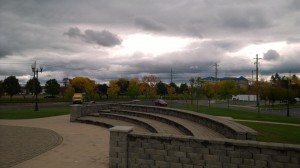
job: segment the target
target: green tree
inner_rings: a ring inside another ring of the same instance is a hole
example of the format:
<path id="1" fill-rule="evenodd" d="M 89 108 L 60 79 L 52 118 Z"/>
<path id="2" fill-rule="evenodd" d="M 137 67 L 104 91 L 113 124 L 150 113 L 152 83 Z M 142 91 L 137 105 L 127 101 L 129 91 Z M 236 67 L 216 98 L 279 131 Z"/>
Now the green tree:
<path id="1" fill-rule="evenodd" d="M 4 93 L 4 85 L 2 79 L 0 82 L 0 99 Z"/>
<path id="2" fill-rule="evenodd" d="M 34 91 L 34 94 L 38 94 L 41 93 L 42 89 L 40 83 L 37 79 L 38 78 L 31 78 L 33 79 L 29 79 L 26 84 L 25 87 L 28 92 L 33 93 Z"/>
<path id="3" fill-rule="evenodd" d="M 117 80 L 117 85 L 119 86 L 120 90 L 118 94 L 121 95 L 126 95 L 128 91 L 129 84 L 129 80 L 125 78 L 121 78 Z"/>
<path id="4" fill-rule="evenodd" d="M 158 95 L 163 96 L 167 94 L 167 85 L 161 81 L 157 83 L 156 86 L 156 91 Z"/>
<path id="5" fill-rule="evenodd" d="M 59 93 L 60 91 L 60 86 L 57 81 L 56 79 L 51 79 L 47 81 L 45 85 L 45 92 L 48 94 L 55 95 Z"/>
<path id="6" fill-rule="evenodd" d="M 180 91 L 178 92 L 182 94 L 185 92 L 183 91 L 188 91 L 188 86 L 185 82 L 184 84 L 181 84 L 179 89 Z"/>
<path id="7" fill-rule="evenodd" d="M 235 95 L 237 92 L 237 86 L 235 82 L 230 80 L 226 80 L 228 81 L 224 81 L 220 83 L 220 90 L 221 98 L 223 98 L 227 100 L 228 108 L 229 110 L 229 99 L 233 96 L 231 95 Z"/>
<path id="8" fill-rule="evenodd" d="M 20 93 L 21 87 L 18 80 L 15 76 L 9 76 L 9 77 L 5 79 L 3 83 L 4 89 L 5 92 L 10 95 L 10 100 L 11 100 L 13 95 Z"/>
<path id="9" fill-rule="evenodd" d="M 131 79 L 129 82 L 128 92 L 128 96 L 130 96 L 132 98 L 136 98 L 140 93 L 139 87 L 139 83 L 138 79 Z"/>
<path id="10" fill-rule="evenodd" d="M 196 83 L 194 82 L 196 82 L 194 78 L 190 78 L 189 83 L 190 81 L 190 86 L 189 91 L 191 100 L 191 104 L 193 104 L 193 98 L 195 91 L 195 87 Z"/>
<path id="11" fill-rule="evenodd" d="M 96 86 L 95 81 L 92 80 L 88 78 L 84 77 L 76 77 L 71 80 L 71 84 L 75 91 L 75 93 L 86 93 L 86 98 L 88 101 L 90 97 L 91 98 L 94 97 L 96 93 L 94 89 L 95 89 Z"/>

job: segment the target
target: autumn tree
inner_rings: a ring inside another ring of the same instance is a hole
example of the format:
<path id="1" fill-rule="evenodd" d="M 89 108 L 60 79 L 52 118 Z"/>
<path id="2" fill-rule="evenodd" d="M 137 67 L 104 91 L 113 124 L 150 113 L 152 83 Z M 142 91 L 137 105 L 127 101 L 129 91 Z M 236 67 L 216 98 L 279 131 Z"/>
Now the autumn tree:
<path id="1" fill-rule="evenodd" d="M 149 76 L 144 76 L 142 79 L 142 83 L 144 84 L 140 86 L 144 87 L 143 89 L 145 92 L 147 98 L 154 98 L 156 95 L 156 85 L 160 80 L 159 78 L 153 75 L 147 75 Z"/>
<path id="2" fill-rule="evenodd" d="M 118 85 L 116 80 L 112 80 L 108 82 L 110 83 L 109 84 L 108 93 L 109 97 L 115 98 L 118 94 L 120 90 L 120 89 L 119 85 Z"/>
<path id="3" fill-rule="evenodd" d="M 68 85 L 65 90 L 64 96 L 68 98 L 68 99 L 72 98 L 72 97 L 75 92 L 75 89 L 71 86 L 73 85 Z"/>
<path id="4" fill-rule="evenodd" d="M 209 104 L 209 106 L 210 108 L 211 100 L 215 95 L 215 88 L 214 84 L 209 83 L 205 83 L 203 87 L 203 91 L 204 95 L 207 97 Z"/>
<path id="5" fill-rule="evenodd" d="M 96 87 L 95 81 L 88 79 L 90 78 L 82 77 L 76 77 L 71 80 L 71 84 L 75 91 L 75 93 L 86 93 L 87 99 L 91 97 L 95 97 L 93 96 L 97 93 L 94 92 L 95 85 Z"/>
<path id="6" fill-rule="evenodd" d="M 139 87 L 139 83 L 140 83 L 138 79 L 132 79 L 130 80 L 129 80 L 128 95 L 129 96 L 132 98 L 136 98 L 140 93 Z"/>
<path id="7" fill-rule="evenodd" d="M 167 86 L 167 90 L 168 94 L 171 99 L 172 101 L 172 99 L 176 98 L 176 91 L 175 87 L 171 86 Z"/>
<path id="8" fill-rule="evenodd" d="M 10 76 L 4 80 L 3 84 L 4 88 L 3 86 L 5 92 L 10 95 L 10 100 L 11 100 L 13 95 L 20 93 L 21 87 L 18 80 L 15 76 Z"/>

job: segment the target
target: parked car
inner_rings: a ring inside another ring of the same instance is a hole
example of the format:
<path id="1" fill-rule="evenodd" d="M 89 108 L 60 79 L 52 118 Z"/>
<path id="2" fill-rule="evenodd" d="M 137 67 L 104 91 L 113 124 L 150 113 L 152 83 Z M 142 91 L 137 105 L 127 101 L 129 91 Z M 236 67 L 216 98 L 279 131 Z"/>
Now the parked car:
<path id="1" fill-rule="evenodd" d="M 155 106 L 167 106 L 167 102 L 161 99 L 159 99 L 155 101 Z"/>
<path id="2" fill-rule="evenodd" d="M 300 102 L 300 98 L 296 98 L 294 99 L 298 102 Z"/>
<path id="3" fill-rule="evenodd" d="M 57 98 L 59 96 L 53 95 L 45 95 L 44 98 Z"/>

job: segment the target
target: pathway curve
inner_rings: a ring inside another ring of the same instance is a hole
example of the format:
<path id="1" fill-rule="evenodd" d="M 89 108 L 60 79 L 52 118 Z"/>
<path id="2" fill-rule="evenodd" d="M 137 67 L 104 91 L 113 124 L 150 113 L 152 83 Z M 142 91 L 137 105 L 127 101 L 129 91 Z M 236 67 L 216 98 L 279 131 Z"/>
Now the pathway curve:
<path id="1" fill-rule="evenodd" d="M 80 168 L 84 167 L 95 168 L 108 168 L 109 138 L 109 132 L 106 128 L 98 127 L 91 125 L 78 123 L 74 123 L 70 122 L 70 117 L 68 114 L 63 116 L 59 116 L 44 118 L 37 119 L 15 120 L 0 120 L 0 125 L 21 126 L 29 127 L 42 128 L 52 130 L 59 134 L 63 139 L 62 143 L 56 147 L 31 159 L 14 166 L 11 168 L 41 168 L 39 167 L 48 168 L 58 167 L 69 168 Z M 24 139 L 19 139 L 19 141 L 24 141 Z"/>
<path id="2" fill-rule="evenodd" d="M 295 126 L 299 126 L 300 128 L 300 124 L 287 123 L 277 122 L 265 121 L 255 120 L 251 120 L 235 119 L 231 118 L 233 117 L 228 117 L 218 116 L 218 117 L 229 120 L 236 121 L 249 122 L 260 123 L 273 124 L 282 125 Z"/>

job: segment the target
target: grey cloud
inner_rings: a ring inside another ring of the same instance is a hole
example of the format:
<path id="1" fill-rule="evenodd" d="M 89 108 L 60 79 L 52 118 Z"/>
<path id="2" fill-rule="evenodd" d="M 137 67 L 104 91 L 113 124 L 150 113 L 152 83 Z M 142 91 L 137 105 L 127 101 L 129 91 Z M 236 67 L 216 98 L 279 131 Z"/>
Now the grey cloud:
<path id="1" fill-rule="evenodd" d="M 85 30 L 85 32 L 83 33 L 81 33 L 80 29 L 76 27 L 71 27 L 67 32 L 63 33 L 63 34 L 68 36 L 72 38 L 79 38 L 84 41 L 88 43 L 96 44 L 100 46 L 109 47 L 111 47 L 122 44 L 121 43 L 121 39 L 116 35 L 106 30 L 99 31 L 95 31 L 90 29 Z"/>
<path id="2" fill-rule="evenodd" d="M 161 31 L 165 30 L 165 29 L 164 25 L 158 22 L 153 19 L 152 19 L 145 17 L 138 17 L 134 19 L 134 24 L 144 29 L 144 30 L 157 31 Z"/>
<path id="3" fill-rule="evenodd" d="M 219 16 L 221 22 L 223 26 L 235 29 L 248 29 L 265 28 L 271 25 L 270 21 L 267 17 L 266 13 L 262 9 L 258 8 L 253 8 L 249 7 L 247 8 L 231 7 L 220 12 Z"/>
<path id="4" fill-rule="evenodd" d="M 273 49 L 269 50 L 268 49 L 267 53 L 264 53 L 263 59 L 269 61 L 271 61 L 278 60 L 280 57 L 279 53 L 275 50 L 271 50 Z"/>

